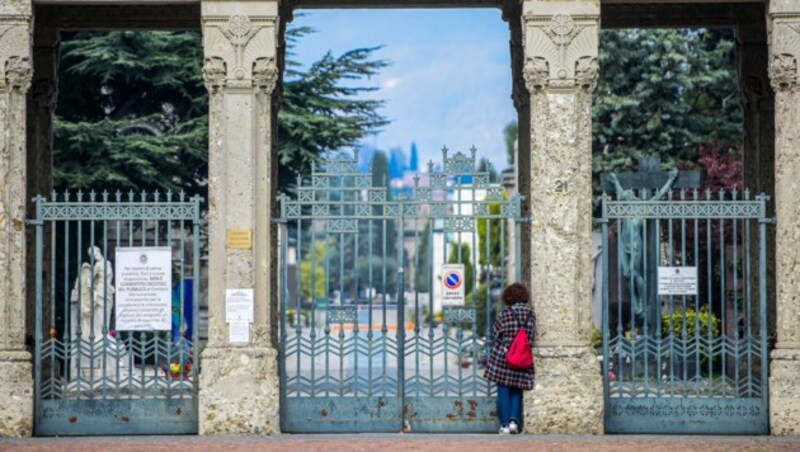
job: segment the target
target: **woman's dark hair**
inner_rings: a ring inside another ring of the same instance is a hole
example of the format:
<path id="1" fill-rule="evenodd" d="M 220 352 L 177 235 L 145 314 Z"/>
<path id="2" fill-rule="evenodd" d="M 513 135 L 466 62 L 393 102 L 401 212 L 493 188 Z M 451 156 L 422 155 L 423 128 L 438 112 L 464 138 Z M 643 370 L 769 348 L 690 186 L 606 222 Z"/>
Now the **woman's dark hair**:
<path id="1" fill-rule="evenodd" d="M 504 289 L 502 296 L 504 303 L 508 306 L 519 303 L 527 304 L 530 300 L 529 293 L 525 285 L 518 283 L 512 283 Z"/>

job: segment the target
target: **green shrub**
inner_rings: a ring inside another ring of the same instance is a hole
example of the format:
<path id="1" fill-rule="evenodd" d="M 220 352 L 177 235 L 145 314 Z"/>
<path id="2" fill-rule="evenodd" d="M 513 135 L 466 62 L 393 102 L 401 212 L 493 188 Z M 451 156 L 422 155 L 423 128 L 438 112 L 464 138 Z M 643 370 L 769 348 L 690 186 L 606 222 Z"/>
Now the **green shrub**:
<path id="1" fill-rule="evenodd" d="M 662 314 L 662 334 L 666 336 L 671 334 L 676 337 L 682 337 L 684 324 L 683 323 L 685 318 L 686 337 L 689 338 L 696 336 L 696 324 L 698 324 L 700 329 L 699 333 L 701 337 L 708 337 L 710 328 L 710 337 L 716 337 L 720 335 L 720 319 L 715 315 L 709 314 L 707 305 L 700 308 L 699 313 L 692 309 L 676 311 L 671 314 Z M 670 326 L 672 330 L 670 333 Z"/>
<path id="2" fill-rule="evenodd" d="M 595 326 L 593 324 L 592 329 L 592 333 L 591 337 L 593 349 L 594 348 L 596 349 L 601 347 L 603 338 L 602 335 L 602 331 Z"/>

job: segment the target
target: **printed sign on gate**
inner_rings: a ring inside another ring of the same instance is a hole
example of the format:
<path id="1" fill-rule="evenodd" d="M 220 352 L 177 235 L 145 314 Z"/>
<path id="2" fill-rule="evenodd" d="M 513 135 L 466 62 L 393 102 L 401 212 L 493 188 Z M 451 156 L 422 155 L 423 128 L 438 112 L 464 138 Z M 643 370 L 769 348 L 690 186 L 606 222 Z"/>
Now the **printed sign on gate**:
<path id="1" fill-rule="evenodd" d="M 171 300 L 172 280 L 172 251 L 170 247 L 118 247 L 115 252 L 116 267 L 115 278 L 117 285 L 116 290 L 115 319 L 116 329 L 122 331 L 144 331 L 169 330 L 172 326 L 171 320 L 172 310 Z"/>
<path id="2" fill-rule="evenodd" d="M 465 281 L 464 264 L 448 264 L 442 266 L 442 306 L 465 306 Z"/>
<path id="3" fill-rule="evenodd" d="M 676 267 L 658 266 L 658 295 L 697 295 L 698 291 L 697 267 L 686 266 Z"/>

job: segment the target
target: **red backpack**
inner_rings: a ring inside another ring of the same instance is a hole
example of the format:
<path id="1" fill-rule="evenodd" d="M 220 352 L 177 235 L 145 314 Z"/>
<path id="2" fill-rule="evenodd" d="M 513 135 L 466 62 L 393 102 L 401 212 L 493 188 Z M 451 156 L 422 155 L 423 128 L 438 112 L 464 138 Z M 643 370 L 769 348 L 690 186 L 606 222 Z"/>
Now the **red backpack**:
<path id="1" fill-rule="evenodd" d="M 506 360 L 508 367 L 514 370 L 527 370 L 531 368 L 533 364 L 533 358 L 530 343 L 526 332 L 524 328 L 520 327 L 510 345 L 507 353 Z M 512 310 L 511 314 L 519 324 L 519 320 Z"/>

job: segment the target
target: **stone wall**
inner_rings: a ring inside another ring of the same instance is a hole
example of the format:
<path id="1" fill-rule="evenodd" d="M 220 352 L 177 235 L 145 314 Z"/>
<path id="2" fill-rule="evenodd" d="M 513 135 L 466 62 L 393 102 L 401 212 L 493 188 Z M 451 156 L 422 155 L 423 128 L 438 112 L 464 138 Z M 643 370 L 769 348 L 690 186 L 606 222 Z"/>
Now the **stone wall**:
<path id="1" fill-rule="evenodd" d="M 590 344 L 591 316 L 591 101 L 597 73 L 600 0 L 426 1 L 376 0 L 368 5 L 502 6 L 509 25 L 514 83 L 512 97 L 519 119 L 519 186 L 527 201 L 524 213 L 533 219 L 523 232 L 524 279 L 530 285 L 538 320 L 536 356 L 537 384 L 525 397 L 525 430 L 537 433 L 603 433 L 603 404 L 600 368 Z M 278 0 L 224 1 L 200 1 L 205 54 L 204 75 L 209 94 L 210 219 L 209 345 L 202 355 L 199 402 L 201 435 L 279 433 L 279 395 L 276 341 L 276 232 L 269 222 L 275 204 L 276 108 L 283 49 L 283 20 L 291 17 Z M 32 273 L 25 277 L 25 230 L 26 181 L 30 191 L 46 188 L 47 172 L 26 172 L 26 94 L 31 83 L 31 0 L 8 0 L 0 3 L 0 266 L 0 377 L 4 390 L 0 400 L 0 436 L 30 436 L 33 422 L 33 389 L 30 354 L 24 350 L 26 288 L 33 288 Z M 771 355 L 770 408 L 772 434 L 800 435 L 800 295 L 800 280 L 795 276 L 800 250 L 795 244 L 800 234 L 800 190 L 793 181 L 800 170 L 797 146 L 800 141 L 800 4 L 795 0 L 771 0 L 768 13 L 770 83 L 775 92 L 775 208 L 779 220 L 776 232 L 776 348 Z M 740 34 L 743 51 L 743 83 L 748 132 L 748 161 L 760 166 L 752 177 L 759 189 L 769 191 L 773 182 L 770 175 L 772 94 L 765 84 L 763 30 Z M 254 289 L 255 310 L 248 343 L 230 343 L 225 318 L 225 288 Z M 48 156 L 49 120 L 55 84 L 37 75 L 30 104 L 34 156 Z M 642 14 L 627 2 L 619 7 L 634 14 L 617 19 L 623 25 L 646 18 L 648 26 L 663 22 L 662 5 L 648 5 Z M 292 6 L 353 6 L 356 0 L 304 0 Z M 98 23 L 79 10 L 64 6 L 68 24 Z M 42 40 L 36 74 L 54 70 L 45 59 L 54 47 Z M 230 231 L 249 231 L 251 240 L 248 246 L 231 246 L 227 239 Z M 113 25 L 136 27 L 147 15 L 134 19 L 116 13 Z M 155 23 L 182 19 L 181 26 L 194 26 L 184 18 L 153 19 Z M 41 29 L 42 36 L 54 44 L 58 38 Z M 716 16 L 716 6 L 697 10 Z M 197 5 L 185 5 L 193 20 Z M 35 328 L 29 307 L 28 329 Z M 718 20 L 710 15 L 694 20 Z M 726 5 L 719 17 L 733 10 Z M 691 20 L 683 13 L 676 21 Z"/>
<path id="2" fill-rule="evenodd" d="M 202 7 L 204 58 L 204 78 L 209 94 L 209 343 L 201 358 L 203 367 L 200 378 L 200 434 L 268 434 L 279 432 L 277 354 L 272 341 L 270 300 L 276 295 L 275 281 L 273 229 L 269 221 L 275 196 L 273 192 L 275 152 L 272 127 L 274 123 L 272 97 L 278 79 L 277 44 L 282 38 L 279 32 L 278 1 L 246 2 L 204 1 Z M 254 315 L 248 343 L 230 343 L 225 315 L 225 289 L 252 289 L 254 293 Z M 249 242 L 234 244 L 228 238 L 234 232 L 250 237 Z"/>
<path id="3" fill-rule="evenodd" d="M 800 258 L 800 249 L 797 245 L 800 235 L 800 187 L 796 182 L 800 169 L 800 126 L 800 66 L 800 3 L 790 0 L 774 0 L 770 3 L 769 18 L 770 35 L 769 73 L 775 96 L 775 206 L 778 220 L 776 228 L 776 321 L 777 343 L 771 355 L 770 372 L 770 428 L 774 435 L 800 435 L 800 322 L 800 280 L 797 269 Z"/>
<path id="4" fill-rule="evenodd" d="M 33 390 L 30 355 L 25 349 L 25 303 L 26 295 L 25 262 L 26 146 L 26 94 L 31 84 L 31 1 L 15 0 L 0 3 L 0 379 L 3 389 L 0 399 L 0 436 L 28 436 L 32 433 L 33 413 Z"/>
<path id="5" fill-rule="evenodd" d="M 591 97 L 598 73 L 599 1 L 550 1 L 528 0 L 523 3 L 523 22 L 525 58 L 523 73 L 530 98 L 530 123 L 519 134 L 530 132 L 529 176 L 531 183 L 527 197 L 531 222 L 529 258 L 531 262 L 530 281 L 532 301 L 537 314 L 536 361 L 536 388 L 525 396 L 525 429 L 537 433 L 603 433 L 603 406 L 601 376 L 595 353 L 591 346 L 591 223 L 592 219 L 591 146 Z"/>

